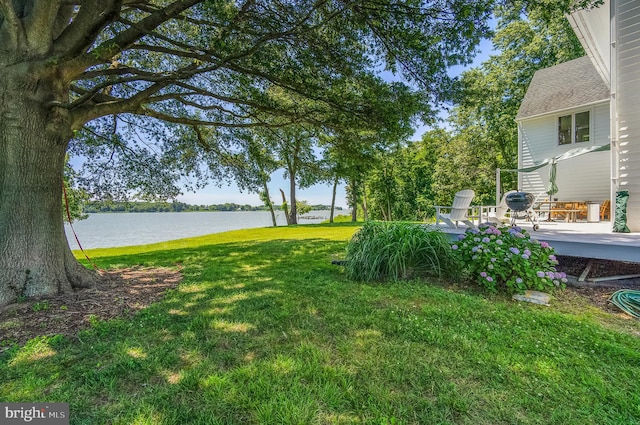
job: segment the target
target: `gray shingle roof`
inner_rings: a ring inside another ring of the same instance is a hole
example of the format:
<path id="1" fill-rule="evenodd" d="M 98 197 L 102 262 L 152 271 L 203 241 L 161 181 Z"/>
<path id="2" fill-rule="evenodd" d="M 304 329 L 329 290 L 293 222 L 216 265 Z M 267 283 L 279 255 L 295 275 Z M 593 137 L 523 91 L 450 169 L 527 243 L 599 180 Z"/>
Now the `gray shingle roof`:
<path id="1" fill-rule="evenodd" d="M 609 89 L 596 70 L 588 56 L 580 58 L 551 67 L 537 71 L 534 75 L 519 109 L 516 119 L 518 120 L 543 114 L 577 107 L 609 99 Z"/>

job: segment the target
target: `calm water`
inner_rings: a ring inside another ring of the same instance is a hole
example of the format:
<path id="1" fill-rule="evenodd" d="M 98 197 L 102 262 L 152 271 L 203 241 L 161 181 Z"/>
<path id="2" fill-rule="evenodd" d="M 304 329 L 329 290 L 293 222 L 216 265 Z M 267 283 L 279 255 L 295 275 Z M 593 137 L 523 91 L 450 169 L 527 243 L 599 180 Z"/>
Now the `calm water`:
<path id="1" fill-rule="evenodd" d="M 241 229 L 267 227 L 272 225 L 271 214 L 267 211 L 240 211 L 236 212 L 193 212 L 171 213 L 116 213 L 90 214 L 88 219 L 74 223 L 73 227 L 83 248 L 102 248 L 146 244 Z M 329 211 L 313 211 L 306 216 L 312 218 L 306 219 L 302 216 L 299 220 L 299 224 L 310 224 L 319 223 L 329 218 Z M 80 249 L 70 228 L 67 224 L 65 229 L 71 249 Z M 285 225 L 286 221 L 283 212 L 276 212 L 277 225 Z M 348 213 L 343 211 L 336 211 L 335 215 Z"/>

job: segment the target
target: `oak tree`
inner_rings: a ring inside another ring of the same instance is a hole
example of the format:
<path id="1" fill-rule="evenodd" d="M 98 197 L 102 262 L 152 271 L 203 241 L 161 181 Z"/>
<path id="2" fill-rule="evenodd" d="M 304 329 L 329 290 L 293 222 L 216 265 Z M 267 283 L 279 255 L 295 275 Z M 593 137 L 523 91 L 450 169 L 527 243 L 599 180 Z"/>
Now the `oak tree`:
<path id="1" fill-rule="evenodd" d="M 22 296 L 52 295 L 95 283 L 97 277 L 75 261 L 66 241 L 60 204 L 65 156 L 69 153 L 84 161 L 83 175 L 78 178 L 93 195 L 175 197 L 185 181 L 197 184 L 215 175 L 216 167 L 206 167 L 215 137 L 201 137 L 203 128 L 209 126 L 222 136 L 227 129 L 266 125 L 256 114 L 277 116 L 288 123 L 314 123 L 329 127 L 347 127 L 354 123 L 370 123 L 373 129 L 394 125 L 381 95 L 379 103 L 370 101 L 387 86 L 375 74 L 381 70 L 395 72 L 416 83 L 432 103 L 439 101 L 450 86 L 446 67 L 467 61 L 486 30 L 492 2 L 487 0 L 129 0 L 0 0 L 0 306 Z M 309 100 L 301 106 L 281 104 L 269 94 L 272 87 Z"/>

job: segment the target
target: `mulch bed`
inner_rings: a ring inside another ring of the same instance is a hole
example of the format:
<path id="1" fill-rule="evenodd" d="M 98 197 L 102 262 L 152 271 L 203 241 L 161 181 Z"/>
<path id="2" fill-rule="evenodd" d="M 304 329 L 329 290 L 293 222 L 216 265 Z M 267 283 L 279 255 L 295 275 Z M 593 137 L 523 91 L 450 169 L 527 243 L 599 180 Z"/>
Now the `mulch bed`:
<path id="1" fill-rule="evenodd" d="M 124 269 L 103 271 L 101 282 L 94 288 L 80 290 L 75 292 L 47 298 L 35 299 L 8 305 L 0 308 L 0 353 L 15 344 L 22 345 L 34 337 L 44 335 L 58 335 L 75 336 L 82 330 L 91 327 L 91 322 L 98 320 L 108 320 L 118 317 L 130 317 L 136 312 L 161 299 L 166 291 L 177 286 L 182 278 L 179 271 L 166 268 L 149 268 L 136 267 Z"/>
<path id="2" fill-rule="evenodd" d="M 609 296 L 620 289 L 629 289 L 640 290 L 640 278 L 616 279 L 592 283 L 589 279 L 635 275 L 640 274 L 640 263 L 565 256 L 557 256 L 559 263 L 556 269 L 564 272 L 571 278 L 567 289 L 588 299 L 591 304 L 610 313 L 623 314 L 619 309 L 608 302 Z M 585 277 L 585 282 L 577 281 L 589 264 L 592 263 L 589 270 Z"/>
<path id="3" fill-rule="evenodd" d="M 640 263 L 585 258 L 581 257 L 557 256 L 559 263 L 557 269 L 566 273 L 569 275 L 579 277 L 585 269 L 591 260 L 592 265 L 586 279 L 592 278 L 640 274 Z"/>

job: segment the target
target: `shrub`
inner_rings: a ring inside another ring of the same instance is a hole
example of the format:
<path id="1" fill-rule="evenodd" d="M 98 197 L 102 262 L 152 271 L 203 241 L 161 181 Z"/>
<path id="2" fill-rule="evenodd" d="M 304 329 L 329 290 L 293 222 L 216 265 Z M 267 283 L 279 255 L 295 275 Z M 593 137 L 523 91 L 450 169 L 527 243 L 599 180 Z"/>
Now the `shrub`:
<path id="1" fill-rule="evenodd" d="M 567 281 L 565 273 L 555 271 L 555 267 L 558 263 L 554 254 L 553 248 L 547 243 L 532 239 L 528 233 L 519 227 L 496 227 L 492 225 L 482 225 L 477 229 L 468 229 L 465 234 L 459 236 L 459 241 L 453 244 L 452 248 L 463 263 L 465 268 L 480 285 L 492 291 L 503 289 L 509 292 L 521 292 L 528 289 L 547 290 L 562 286 Z"/>
<path id="2" fill-rule="evenodd" d="M 372 281 L 397 280 L 428 276 L 439 277 L 457 275 L 459 265 L 452 251 L 450 241 L 446 234 L 435 228 L 420 224 L 401 222 L 366 222 L 360 230 L 356 233 L 348 244 L 345 260 L 345 268 L 348 277 L 355 280 Z"/>

